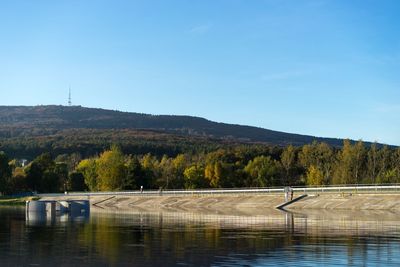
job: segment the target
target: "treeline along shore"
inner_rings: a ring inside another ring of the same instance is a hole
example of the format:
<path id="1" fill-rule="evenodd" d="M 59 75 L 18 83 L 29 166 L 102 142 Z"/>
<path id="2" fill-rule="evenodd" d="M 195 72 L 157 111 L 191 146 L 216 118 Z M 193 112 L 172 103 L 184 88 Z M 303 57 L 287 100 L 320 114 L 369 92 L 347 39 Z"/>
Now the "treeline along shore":
<path id="1" fill-rule="evenodd" d="M 387 184 L 400 182 L 400 148 L 375 145 L 367 146 L 361 141 L 355 143 L 345 140 L 341 148 L 336 148 L 322 142 L 317 142 L 297 147 L 290 145 L 285 147 L 267 146 L 252 146 L 240 145 L 224 149 L 220 148 L 214 151 L 201 153 L 184 153 L 173 156 L 157 156 L 150 154 L 125 154 L 120 147 L 114 146 L 95 156 L 84 158 L 78 153 L 55 155 L 44 153 L 29 162 L 9 158 L 4 152 L 0 152 L 0 191 L 3 195 L 27 192 L 101 191 L 138 190 L 141 186 L 145 189 L 182 189 L 259 187 L 346 184 Z"/>

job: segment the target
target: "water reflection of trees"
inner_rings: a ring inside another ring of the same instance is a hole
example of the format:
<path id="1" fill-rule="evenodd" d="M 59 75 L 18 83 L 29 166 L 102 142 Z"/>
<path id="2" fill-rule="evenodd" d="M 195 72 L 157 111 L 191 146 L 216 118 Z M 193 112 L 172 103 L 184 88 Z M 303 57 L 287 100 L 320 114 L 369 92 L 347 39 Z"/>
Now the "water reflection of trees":
<path id="1" fill-rule="evenodd" d="M 376 233 L 361 235 L 357 232 L 345 232 L 332 230 L 329 235 L 323 228 L 327 226 L 322 224 L 321 228 L 311 220 L 294 216 L 280 216 L 281 224 L 278 219 L 262 224 L 257 221 L 263 218 L 231 218 L 232 224 L 227 221 L 213 220 L 211 215 L 201 220 L 194 215 L 177 214 L 175 218 L 169 214 L 130 214 L 126 215 L 110 214 L 93 214 L 89 222 L 85 223 L 70 222 L 66 223 L 31 227 L 25 225 L 23 211 L 16 216 L 15 212 L 0 213 L 0 245 L 4 248 L 0 253 L 0 261 L 7 266 L 36 264 L 49 265 L 58 259 L 66 265 L 111 266 L 123 265 L 136 266 L 174 266 L 178 263 L 190 263 L 197 266 L 208 266 L 216 262 L 232 259 L 250 262 L 259 259 L 275 261 L 282 251 L 286 251 L 288 257 L 297 257 L 301 254 L 305 257 L 320 258 L 334 257 L 339 249 L 349 261 L 357 256 L 362 261 L 367 261 L 371 244 L 377 246 L 382 245 L 382 249 L 376 249 L 374 253 L 378 255 L 390 253 L 390 242 L 397 242 L 396 235 L 384 235 Z M 15 256 L 18 252 L 22 256 Z"/>
<path id="2" fill-rule="evenodd" d="M 91 227 L 97 227 L 89 235 L 97 234 L 100 230 L 102 234 L 95 238 L 96 249 L 109 260 L 113 262 L 117 259 L 125 258 L 126 262 L 139 262 L 143 264 L 158 263 L 164 265 L 173 265 L 178 262 L 189 262 L 198 265 L 209 265 L 218 257 L 233 255 L 244 258 L 253 257 L 249 255 L 273 255 L 277 251 L 307 243 L 314 246 L 314 251 L 305 251 L 309 253 L 326 256 L 331 253 L 329 246 L 339 246 L 346 247 L 348 256 L 359 254 L 366 255 L 368 247 L 369 238 L 360 239 L 360 237 L 338 232 L 328 236 L 312 229 L 308 234 L 306 228 L 298 232 L 293 224 L 295 220 L 291 217 L 289 223 L 285 220 L 286 225 L 279 225 L 275 228 L 265 228 L 259 227 L 251 228 L 223 228 L 220 224 L 183 221 L 177 217 L 177 223 L 173 223 L 169 220 L 165 220 L 162 215 L 145 215 L 137 214 L 130 217 L 106 216 L 93 217 Z M 383 237 L 374 237 L 377 242 L 381 239 L 388 240 Z M 114 227 L 119 229 L 113 232 Z M 299 251 L 291 250 L 295 253 Z"/>

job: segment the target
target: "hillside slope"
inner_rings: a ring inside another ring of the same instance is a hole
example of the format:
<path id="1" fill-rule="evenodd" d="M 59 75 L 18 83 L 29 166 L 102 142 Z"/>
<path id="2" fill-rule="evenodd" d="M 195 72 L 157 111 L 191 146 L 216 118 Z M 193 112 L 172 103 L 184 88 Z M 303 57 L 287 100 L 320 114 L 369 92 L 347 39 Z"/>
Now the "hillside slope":
<path id="1" fill-rule="evenodd" d="M 119 130 L 145 130 L 155 131 L 159 133 L 193 137 L 210 138 L 216 140 L 229 140 L 237 142 L 252 142 L 283 146 L 288 144 L 301 145 L 312 142 L 313 140 L 322 141 L 334 146 L 341 146 L 343 140 L 330 138 L 322 138 L 304 135 L 286 133 L 255 127 L 213 122 L 203 118 L 187 116 L 157 115 L 124 112 L 77 106 L 68 107 L 66 106 L 52 106 L 0 106 L 0 139 L 30 138 L 32 137 L 58 135 L 63 131 L 72 129 Z"/>

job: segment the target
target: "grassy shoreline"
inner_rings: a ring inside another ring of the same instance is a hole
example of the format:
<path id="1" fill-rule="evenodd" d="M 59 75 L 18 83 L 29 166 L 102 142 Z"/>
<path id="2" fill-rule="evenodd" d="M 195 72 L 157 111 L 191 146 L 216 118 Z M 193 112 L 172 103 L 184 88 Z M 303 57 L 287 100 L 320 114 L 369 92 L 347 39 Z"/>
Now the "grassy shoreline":
<path id="1" fill-rule="evenodd" d="M 0 197 L 0 206 L 20 206 L 25 205 L 26 201 L 31 200 L 37 200 L 40 198 L 38 197 L 31 197 L 33 196 L 27 197 L 11 197 L 3 196 L 5 197 Z"/>

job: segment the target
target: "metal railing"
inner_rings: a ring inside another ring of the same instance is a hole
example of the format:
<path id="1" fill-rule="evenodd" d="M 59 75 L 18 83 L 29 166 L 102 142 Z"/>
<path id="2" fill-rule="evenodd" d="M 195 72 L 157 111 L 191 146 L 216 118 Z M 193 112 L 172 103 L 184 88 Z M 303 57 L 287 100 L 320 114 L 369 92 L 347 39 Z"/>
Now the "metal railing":
<path id="1" fill-rule="evenodd" d="M 77 196 L 85 196 L 130 195 L 145 195 L 149 196 L 168 195 L 199 195 L 222 194 L 263 194 L 282 193 L 285 191 L 285 187 L 272 187 L 270 188 L 243 188 L 221 189 L 207 189 L 185 190 L 163 190 L 123 191 L 101 192 L 68 192 L 63 194 L 61 193 L 53 193 L 35 194 L 36 196 L 41 197 Z M 400 184 L 395 184 L 393 185 L 343 185 L 325 186 L 303 187 L 291 187 L 294 192 L 305 193 L 381 193 L 400 192 Z"/>

